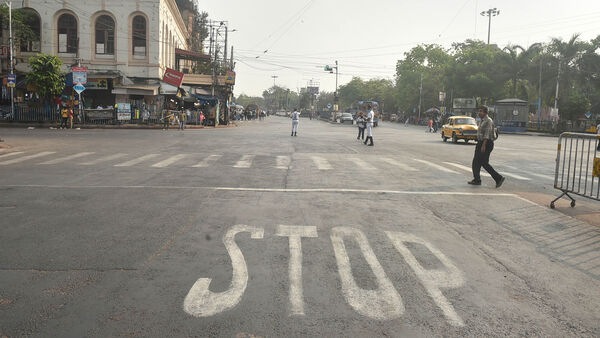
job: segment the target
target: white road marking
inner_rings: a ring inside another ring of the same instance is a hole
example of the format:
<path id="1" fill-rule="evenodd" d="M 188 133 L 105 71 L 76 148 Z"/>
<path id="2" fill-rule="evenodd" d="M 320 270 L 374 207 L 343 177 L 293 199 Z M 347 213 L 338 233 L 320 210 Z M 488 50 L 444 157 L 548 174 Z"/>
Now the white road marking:
<path id="1" fill-rule="evenodd" d="M 168 167 L 170 165 L 178 161 L 187 156 L 186 154 L 179 154 L 170 157 L 164 160 L 151 165 L 151 167 L 160 168 Z"/>
<path id="2" fill-rule="evenodd" d="M 289 156 L 285 156 L 279 155 L 281 156 L 277 156 L 276 161 L 276 168 L 279 169 L 287 170 L 290 166 L 291 162 L 291 157 Z"/>
<path id="3" fill-rule="evenodd" d="M 501 175 L 511 177 L 520 180 L 531 180 L 531 179 L 520 175 L 508 172 L 502 172 Z"/>
<path id="4" fill-rule="evenodd" d="M 398 167 L 406 171 L 418 171 L 418 169 L 414 168 L 403 163 L 397 161 L 391 158 L 384 157 L 379 159 L 390 164 Z"/>
<path id="5" fill-rule="evenodd" d="M 367 317 L 378 320 L 388 320 L 398 318 L 404 313 L 405 309 L 402 299 L 388 278 L 369 244 L 365 235 L 360 231 L 356 229 L 347 227 L 336 227 L 331 230 L 331 238 L 337 263 L 341 281 L 343 294 L 350 306 L 360 314 Z M 348 237 L 353 240 L 358 244 L 363 255 L 374 274 L 377 280 L 378 289 L 373 290 L 362 289 L 358 286 L 353 276 L 350 261 L 344 243 L 344 237 Z"/>
<path id="6" fill-rule="evenodd" d="M 443 253 L 428 242 L 414 235 L 400 232 L 392 232 L 386 231 L 387 236 L 392 242 L 397 251 L 399 251 L 405 260 L 413 270 L 436 304 L 440 308 L 450 324 L 454 326 L 464 326 L 464 323 L 453 307 L 440 290 L 440 287 L 449 288 L 455 288 L 463 286 L 465 282 L 463 275 L 460 271 Z M 426 270 L 419 262 L 409 249 L 404 243 L 416 243 L 425 246 L 433 254 L 437 257 L 440 262 L 444 265 L 445 269 L 438 269 Z"/>
<path id="7" fill-rule="evenodd" d="M 214 155 L 210 155 L 197 164 L 192 166 L 193 167 L 202 167 L 200 168 L 208 167 L 213 163 L 222 157 L 222 155 L 218 155 L 212 154 Z"/>
<path id="8" fill-rule="evenodd" d="M 472 172 L 472 168 L 456 163 L 448 162 L 444 162 L 444 163 L 458 168 L 464 170 L 468 172 Z M 487 173 L 483 172 L 481 172 L 480 175 L 486 177 L 490 177 L 492 176 Z"/>
<path id="9" fill-rule="evenodd" d="M 553 181 L 555 180 L 555 176 L 546 175 L 542 174 L 533 173 L 529 173 L 529 175 L 531 175 L 545 179 L 551 180 Z"/>
<path id="10" fill-rule="evenodd" d="M 117 164 L 113 166 L 120 167 L 124 167 L 131 166 L 135 165 L 152 158 L 159 156 L 159 154 L 148 154 L 135 159 L 118 164 Z"/>
<path id="11" fill-rule="evenodd" d="M 43 165 L 47 165 L 60 163 L 65 162 L 69 160 L 87 156 L 95 153 L 93 152 L 83 152 L 75 154 L 69 156 L 53 159 L 38 164 Z"/>
<path id="12" fill-rule="evenodd" d="M 17 163 L 25 161 L 31 159 L 50 155 L 55 153 L 57 152 L 49 151 L 45 151 L 47 152 L 43 152 L 26 156 L 21 157 L 1 162 L 0 161 L 0 165 L 5 165 Z"/>
<path id="13" fill-rule="evenodd" d="M 319 170 L 329 170 L 333 169 L 329 162 L 324 158 L 317 156 L 311 156 L 311 158 Z"/>
<path id="14" fill-rule="evenodd" d="M 232 167 L 237 168 L 249 168 L 252 166 L 252 162 L 255 156 L 256 155 L 243 155 L 241 159 Z"/>
<path id="15" fill-rule="evenodd" d="M 365 161 L 359 158 L 351 157 L 347 159 L 352 162 L 361 170 L 375 170 L 377 169 Z"/>
<path id="16" fill-rule="evenodd" d="M 99 158 L 95 160 L 90 161 L 81 163 L 78 165 L 94 165 L 99 163 L 108 161 L 120 158 L 125 156 L 128 154 L 120 153 L 116 153 L 118 154 L 114 154 Z"/>
<path id="17" fill-rule="evenodd" d="M 289 276 L 290 286 L 289 291 L 290 311 L 290 315 L 304 315 L 303 287 L 302 280 L 302 256 L 301 237 L 318 237 L 316 226 L 297 226 L 279 225 L 276 236 L 289 237 L 290 256 L 289 269 Z"/>
<path id="18" fill-rule="evenodd" d="M 18 152 L 12 152 L 0 155 L 0 158 L 5 158 L 20 154 L 25 153 L 21 151 Z"/>
<path id="19" fill-rule="evenodd" d="M 417 159 L 415 159 L 413 160 L 427 165 L 439 170 L 450 173 L 459 174 L 459 173 L 453 170 L 448 169 L 440 165 L 428 161 Z"/>
<path id="20" fill-rule="evenodd" d="M 206 317 L 214 315 L 235 307 L 240 301 L 246 289 L 248 280 L 248 273 L 246 261 L 239 247 L 235 242 L 235 234 L 242 232 L 249 232 L 252 239 L 262 239 L 264 235 L 264 229 L 246 225 L 235 225 L 223 236 L 223 242 L 230 256 L 233 270 L 231 283 L 229 289 L 223 292 L 214 293 L 209 290 L 209 286 L 211 282 L 211 278 L 199 278 L 190 289 L 184 300 L 183 308 L 186 313 L 196 317 Z"/>

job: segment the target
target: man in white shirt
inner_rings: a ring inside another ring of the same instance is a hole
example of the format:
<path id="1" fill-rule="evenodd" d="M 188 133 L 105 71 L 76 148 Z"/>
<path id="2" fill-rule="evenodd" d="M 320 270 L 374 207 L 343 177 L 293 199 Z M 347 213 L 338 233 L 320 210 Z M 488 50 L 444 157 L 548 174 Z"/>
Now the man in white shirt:
<path id="1" fill-rule="evenodd" d="M 369 146 L 373 146 L 373 136 L 372 132 L 374 116 L 374 113 L 370 104 L 367 106 L 368 112 L 366 117 L 367 127 L 367 136 L 365 141 L 363 142 L 366 146 L 368 141 L 370 141 L 371 142 L 367 145 Z"/>
<path id="2" fill-rule="evenodd" d="M 297 111 L 297 108 L 295 108 L 291 115 L 292 123 L 292 131 L 291 136 L 297 136 L 297 132 L 300 114 L 301 113 Z"/>

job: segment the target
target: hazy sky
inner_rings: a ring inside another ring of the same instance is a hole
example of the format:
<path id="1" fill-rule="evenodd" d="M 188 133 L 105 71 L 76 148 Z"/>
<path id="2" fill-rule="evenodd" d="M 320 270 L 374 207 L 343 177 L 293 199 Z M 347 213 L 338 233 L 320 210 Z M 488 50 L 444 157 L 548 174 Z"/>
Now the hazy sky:
<path id="1" fill-rule="evenodd" d="M 576 33 L 581 33 L 581 40 L 588 41 L 600 35 L 600 0 L 504 0 L 500 1 L 476 0 L 375 0 L 368 1 L 349 0 L 198 0 L 199 10 L 209 13 L 209 19 L 228 21 L 228 43 L 233 46 L 237 77 L 233 93 L 237 96 L 242 93 L 253 96 L 259 96 L 274 84 L 297 91 L 311 81 L 318 83 L 321 90 L 331 92 L 335 91 L 335 75 L 324 71 L 323 67 L 328 64 L 334 66 L 336 59 L 339 64 L 338 86 L 348 83 L 354 75 L 364 79 L 379 78 L 394 79 L 396 61 L 404 58 L 404 53 L 420 44 L 433 43 L 448 47 L 454 42 L 462 42 L 469 38 L 487 41 L 488 17 L 479 14 L 495 7 L 501 13 L 491 19 L 491 42 L 503 47 L 509 44 L 518 44 L 526 48 L 536 42 L 549 42 L 553 36 L 567 41 Z"/>

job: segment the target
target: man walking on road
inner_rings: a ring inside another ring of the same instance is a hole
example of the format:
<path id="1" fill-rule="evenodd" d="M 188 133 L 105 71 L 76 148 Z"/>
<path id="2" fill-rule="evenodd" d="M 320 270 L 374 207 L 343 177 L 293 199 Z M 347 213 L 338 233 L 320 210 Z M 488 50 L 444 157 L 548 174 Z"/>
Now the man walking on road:
<path id="1" fill-rule="evenodd" d="M 292 131 L 291 136 L 297 136 L 297 132 L 300 114 L 297 110 L 297 108 L 295 108 L 291 115 L 292 121 Z"/>
<path id="2" fill-rule="evenodd" d="M 488 115 L 488 108 L 485 106 L 481 106 L 478 113 L 481 121 L 477 134 L 478 140 L 472 162 L 472 170 L 474 179 L 468 182 L 468 184 L 475 185 L 481 185 L 480 171 L 482 166 L 492 177 L 496 183 L 496 188 L 498 188 L 504 183 L 505 177 L 501 176 L 489 163 L 489 158 L 494 146 L 494 124 L 492 120 Z"/>
<path id="3" fill-rule="evenodd" d="M 366 140 L 363 142 L 366 146 L 368 141 L 370 141 L 371 142 L 367 145 L 369 146 L 373 146 L 373 136 L 372 132 L 374 116 L 374 113 L 371 105 L 368 105 L 367 108 L 369 112 L 367 114 L 366 119 L 367 125 L 366 123 L 367 135 Z"/>

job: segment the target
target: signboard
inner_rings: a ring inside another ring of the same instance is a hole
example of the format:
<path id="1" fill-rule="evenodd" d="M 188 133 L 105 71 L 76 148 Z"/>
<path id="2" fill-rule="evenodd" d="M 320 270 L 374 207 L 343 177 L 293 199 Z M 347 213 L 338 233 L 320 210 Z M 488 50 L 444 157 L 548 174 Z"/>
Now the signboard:
<path id="1" fill-rule="evenodd" d="M 235 83 L 235 77 L 236 75 L 234 71 L 229 70 L 226 72 L 225 83 L 225 84 L 232 85 L 236 84 Z"/>
<path id="2" fill-rule="evenodd" d="M 454 98 L 453 103 L 453 108 L 458 109 L 475 109 L 476 107 L 476 100 L 473 98 Z"/>
<path id="3" fill-rule="evenodd" d="M 71 68 L 73 75 L 73 83 L 86 84 L 87 82 L 87 68 L 85 67 L 73 67 Z"/>
<path id="4" fill-rule="evenodd" d="M 8 74 L 7 81 L 7 86 L 10 87 L 14 88 L 16 85 L 16 74 Z"/>
<path id="5" fill-rule="evenodd" d="M 108 80 L 106 79 L 95 79 L 91 78 L 87 80 L 86 89 L 89 90 L 107 90 L 108 88 Z"/>
<path id="6" fill-rule="evenodd" d="M 131 113 L 129 112 L 118 112 L 117 115 L 117 120 L 121 121 L 125 121 L 131 120 Z"/>
<path id="7" fill-rule="evenodd" d="M 184 73 L 177 71 L 173 69 L 167 68 L 163 76 L 163 82 L 172 85 L 176 87 L 180 87 L 183 81 Z"/>
<path id="8" fill-rule="evenodd" d="M 82 92 L 86 89 L 85 86 L 84 86 L 80 84 L 77 84 L 73 86 L 73 88 L 78 94 L 82 94 L 80 93 Z"/>

